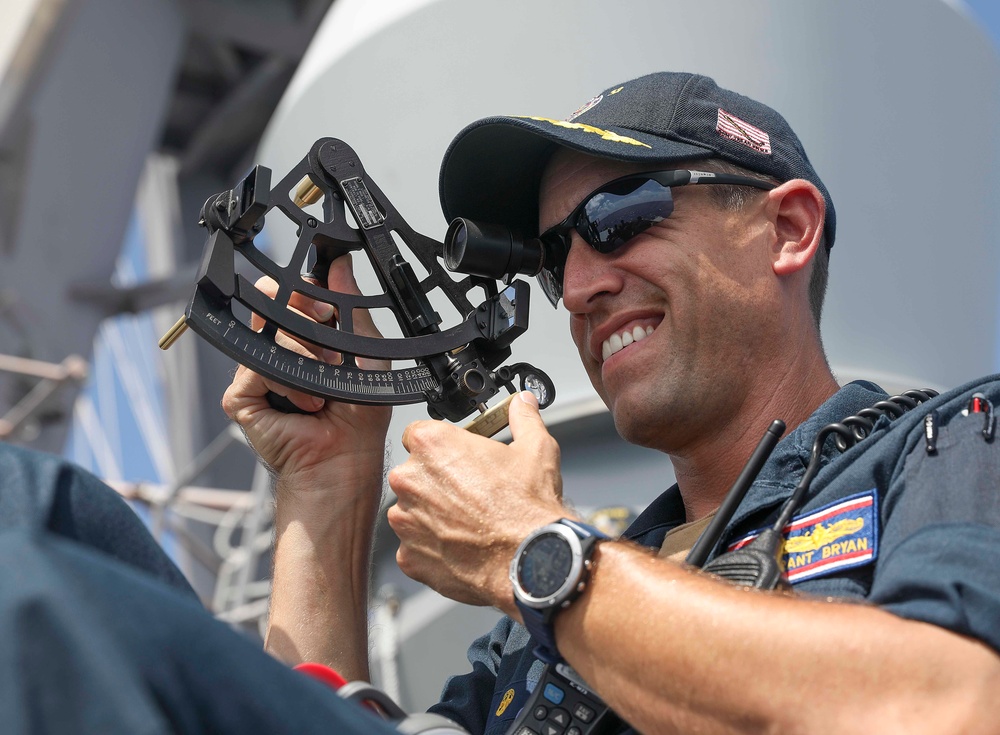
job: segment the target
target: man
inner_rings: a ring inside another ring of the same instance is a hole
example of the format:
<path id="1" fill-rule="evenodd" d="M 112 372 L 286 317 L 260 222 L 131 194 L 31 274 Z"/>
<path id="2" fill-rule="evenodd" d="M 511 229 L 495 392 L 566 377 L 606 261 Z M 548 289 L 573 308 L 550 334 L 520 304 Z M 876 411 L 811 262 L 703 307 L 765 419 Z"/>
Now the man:
<path id="1" fill-rule="evenodd" d="M 542 118 L 493 118 L 471 125 L 454 141 L 441 168 L 444 212 L 542 234 L 549 259 L 540 278 L 550 299 L 562 298 L 583 364 L 625 439 L 669 454 L 679 483 L 654 501 L 621 541 L 602 540 L 590 552 L 594 573 L 580 572 L 582 594 L 542 623 L 529 612 L 534 643 L 525 629 L 507 571 L 522 541 L 541 527 L 575 514 L 563 505 L 558 450 L 528 393 L 511 403 L 511 445 L 488 441 L 441 422 L 416 422 L 403 433 L 409 459 L 387 475 L 397 500 L 388 517 L 401 542 L 397 558 L 402 571 L 455 600 L 498 607 L 509 616 L 469 651 L 474 671 L 450 681 L 436 709 L 474 732 L 504 733 L 541 675 L 534 642 L 566 660 L 632 727 L 643 732 L 867 731 L 890 732 L 994 732 L 1000 687 L 1000 578 L 991 557 L 1000 542 L 1000 511 L 991 493 L 1000 474 L 1000 451 L 988 430 L 993 414 L 962 414 L 974 389 L 1000 401 L 996 382 L 983 381 L 934 403 L 938 446 L 920 444 L 922 414 L 877 423 L 872 437 L 843 458 L 830 441 L 820 454 L 824 466 L 791 526 L 800 554 L 785 553 L 787 564 L 807 566 L 790 593 L 750 592 L 687 568 L 679 560 L 716 509 L 772 419 L 782 418 L 790 429 L 724 533 L 718 552 L 772 523 L 809 462 L 809 448 L 819 430 L 886 397 L 877 387 L 862 382 L 839 389 L 824 356 L 818 329 L 827 257 L 836 233 L 832 201 L 794 133 L 776 111 L 694 75 L 663 72 L 611 87 L 564 122 Z M 284 661 L 321 660 L 352 678 L 367 678 L 366 602 L 372 529 L 381 494 L 386 410 L 328 403 L 295 393 L 240 368 L 223 404 L 278 476 L 274 589 L 266 648 Z M 313 416 L 277 414 L 264 399 L 269 389 L 282 393 Z M 354 288 L 348 262 L 334 262 L 328 280 L 335 291 Z M 322 322 L 335 316 L 303 301 L 296 306 Z M 836 520 L 845 541 L 823 541 Z M 710 172 L 740 177 L 720 185 Z M 639 215 L 653 202 L 661 213 Z"/>
<path id="2" fill-rule="evenodd" d="M 823 357 L 818 332 L 825 256 L 836 235 L 831 200 L 788 125 L 772 110 L 693 75 L 655 74 L 611 88 L 568 121 L 498 117 L 471 126 L 452 144 L 441 173 L 444 210 L 541 234 L 548 258 L 540 278 L 549 297 L 564 300 L 582 361 L 625 438 L 669 453 L 679 482 L 655 499 L 620 541 L 597 540 L 562 503 L 559 452 L 528 393 L 510 403 L 511 445 L 485 440 L 443 422 L 416 422 L 402 437 L 411 457 L 387 476 L 398 499 L 388 518 L 400 538 L 399 564 L 406 573 L 456 600 L 498 607 L 509 615 L 470 649 L 471 672 L 450 680 L 436 709 L 475 733 L 504 734 L 540 680 L 543 657 L 564 660 L 634 729 L 643 732 L 995 732 L 998 715 L 1000 624 L 1000 506 L 995 499 L 1000 457 L 991 402 L 1000 401 L 1000 381 L 978 380 L 894 419 L 872 421 L 868 437 L 842 455 L 831 441 L 809 450 L 819 431 L 886 398 L 868 382 L 838 388 Z M 0 710 L 5 732 L 367 733 L 391 731 L 310 679 L 282 665 L 206 613 L 182 578 L 115 493 L 60 461 L 0 445 L 0 680 Z M 287 397 L 313 415 L 279 413 L 266 402 L 266 391 L 290 392 L 240 368 L 223 402 L 277 478 L 274 589 L 266 649 L 287 663 L 310 661 L 333 665 L 348 679 L 367 679 L 366 612 L 371 536 L 382 488 L 387 409 L 328 403 L 293 392 Z M 722 535 L 715 557 L 771 525 L 806 473 L 819 469 L 784 533 L 790 592 L 749 591 L 684 566 L 681 560 L 775 417 L 790 427 Z M 526 571 L 580 593 L 559 604 L 532 606 Z M 558 551 L 533 557 L 556 529 L 576 541 L 570 566 Z M 327 282 L 336 291 L 355 289 L 348 258 L 333 262 Z M 302 300 L 295 306 L 321 322 L 337 316 Z M 513 558 L 520 561 L 516 595 L 506 574 Z"/>

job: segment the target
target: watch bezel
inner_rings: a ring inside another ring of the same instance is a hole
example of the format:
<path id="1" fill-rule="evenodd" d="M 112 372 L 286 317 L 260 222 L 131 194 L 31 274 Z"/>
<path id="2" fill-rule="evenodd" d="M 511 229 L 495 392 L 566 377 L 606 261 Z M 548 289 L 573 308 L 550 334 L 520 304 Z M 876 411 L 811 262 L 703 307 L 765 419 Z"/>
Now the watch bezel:
<path id="1" fill-rule="evenodd" d="M 511 562 L 509 573 L 509 578 L 512 584 L 515 597 L 521 604 L 534 609 L 545 609 L 554 608 L 572 600 L 583 574 L 585 563 L 583 542 L 580 537 L 569 527 L 559 522 L 555 522 L 542 527 L 528 535 L 519 546 Z M 565 579 L 556 591 L 546 597 L 535 597 L 526 590 L 521 583 L 519 572 L 523 552 L 536 540 L 545 535 L 556 535 L 569 545 L 572 559 L 569 571 Z"/>

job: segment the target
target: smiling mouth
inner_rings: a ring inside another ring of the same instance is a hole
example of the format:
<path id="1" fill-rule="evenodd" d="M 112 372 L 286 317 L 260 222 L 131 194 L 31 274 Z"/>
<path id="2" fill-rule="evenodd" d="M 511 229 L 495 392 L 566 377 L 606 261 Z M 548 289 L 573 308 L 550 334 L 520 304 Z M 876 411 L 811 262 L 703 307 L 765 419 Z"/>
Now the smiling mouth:
<path id="1" fill-rule="evenodd" d="M 654 330 L 653 326 L 636 326 L 630 330 L 624 330 L 620 333 L 614 334 L 602 343 L 602 361 L 605 361 L 615 354 L 621 351 L 632 344 L 643 340 L 652 334 Z"/>

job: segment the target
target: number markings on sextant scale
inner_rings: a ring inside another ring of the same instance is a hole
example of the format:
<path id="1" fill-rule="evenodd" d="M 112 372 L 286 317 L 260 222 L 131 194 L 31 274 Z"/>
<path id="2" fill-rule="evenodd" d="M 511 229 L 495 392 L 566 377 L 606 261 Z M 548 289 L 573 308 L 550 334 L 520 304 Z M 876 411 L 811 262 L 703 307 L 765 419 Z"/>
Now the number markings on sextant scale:
<path id="1" fill-rule="evenodd" d="M 402 377 L 392 372 L 378 373 L 359 369 L 348 371 L 346 377 L 339 376 L 342 368 L 321 363 L 312 358 L 296 355 L 293 368 L 281 353 L 285 349 L 272 344 L 268 349 L 259 349 L 250 337 L 241 335 L 241 330 L 233 331 L 238 322 L 231 321 L 221 336 L 243 352 L 259 362 L 263 362 L 285 375 L 294 376 L 300 380 L 335 391 L 346 393 L 370 395 L 397 395 L 421 393 L 434 388 L 437 384 L 426 367 L 404 372 L 409 377 Z M 375 373 L 389 376 L 378 381 L 371 378 Z M 213 323 L 218 324 L 212 313 L 207 313 L 209 320 Z M 310 365 L 315 365 L 315 369 L 308 369 Z"/>

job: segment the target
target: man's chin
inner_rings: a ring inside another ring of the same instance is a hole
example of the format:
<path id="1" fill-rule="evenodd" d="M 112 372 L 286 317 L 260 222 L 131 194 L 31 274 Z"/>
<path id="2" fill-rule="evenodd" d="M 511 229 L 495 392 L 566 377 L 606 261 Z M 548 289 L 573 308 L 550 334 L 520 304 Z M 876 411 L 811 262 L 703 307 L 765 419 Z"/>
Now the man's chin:
<path id="1" fill-rule="evenodd" d="M 616 429 L 619 435 L 630 444 L 657 449 L 662 438 L 662 431 L 659 427 L 657 417 L 650 415 L 648 403 L 640 408 L 625 401 L 619 400 L 612 404 L 605 400 L 613 417 Z"/>

